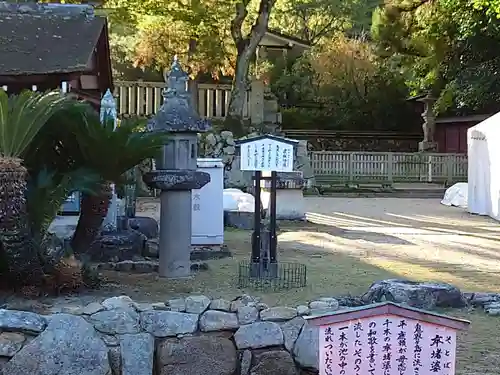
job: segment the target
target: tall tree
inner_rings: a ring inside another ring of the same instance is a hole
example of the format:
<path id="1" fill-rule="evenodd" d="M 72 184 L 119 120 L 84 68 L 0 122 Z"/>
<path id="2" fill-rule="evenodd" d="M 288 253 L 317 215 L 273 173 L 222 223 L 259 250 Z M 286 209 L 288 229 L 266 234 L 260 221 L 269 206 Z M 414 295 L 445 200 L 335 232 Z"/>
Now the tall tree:
<path id="1" fill-rule="evenodd" d="M 242 136 L 243 130 L 242 124 L 243 118 L 243 112 L 245 101 L 245 96 L 247 89 L 248 74 L 251 62 L 256 52 L 258 46 L 267 30 L 272 10 L 275 4 L 276 0 L 260 0 L 258 10 L 249 32 L 245 33 L 244 29 L 245 21 L 248 22 L 249 8 L 250 0 L 243 0 L 235 2 L 235 14 L 231 22 L 231 35 L 237 51 L 235 69 L 231 94 L 228 111 L 226 115 L 226 123 L 228 127 L 236 133 Z"/>
<path id="2" fill-rule="evenodd" d="M 439 97 L 437 109 L 442 112 L 453 108 L 457 114 L 480 111 L 485 113 L 497 109 L 500 96 L 500 80 L 497 73 L 500 66 L 500 22 L 486 9 L 477 9 L 472 2 L 465 0 L 415 0 L 409 1 L 395 0 L 387 3 L 375 13 L 372 28 L 372 34 L 378 45 L 380 54 L 395 68 L 405 73 L 408 85 L 416 92 L 431 90 Z"/>
<path id="3" fill-rule="evenodd" d="M 277 0 L 270 22 L 270 26 L 290 35 L 298 37 L 314 45 L 324 39 L 332 38 L 336 32 L 343 31 L 352 27 L 363 28 L 363 24 L 366 24 L 367 14 L 371 17 L 371 13 L 375 8 L 379 0 L 372 0 L 361 2 L 354 0 L 344 1 L 334 0 Z"/>
<path id="4" fill-rule="evenodd" d="M 166 67 L 170 66 L 173 56 L 177 55 L 187 66 L 192 76 L 196 76 L 199 72 L 211 74 L 215 76 L 232 74 L 234 67 L 234 58 L 233 47 L 230 34 L 230 21 L 233 11 L 232 2 L 220 0 L 162 0 L 158 1 L 146 0 L 108 0 L 105 5 L 111 18 L 112 40 L 116 40 L 116 44 L 124 58 L 132 62 L 135 66 L 143 69 L 152 68 L 160 72 Z"/>

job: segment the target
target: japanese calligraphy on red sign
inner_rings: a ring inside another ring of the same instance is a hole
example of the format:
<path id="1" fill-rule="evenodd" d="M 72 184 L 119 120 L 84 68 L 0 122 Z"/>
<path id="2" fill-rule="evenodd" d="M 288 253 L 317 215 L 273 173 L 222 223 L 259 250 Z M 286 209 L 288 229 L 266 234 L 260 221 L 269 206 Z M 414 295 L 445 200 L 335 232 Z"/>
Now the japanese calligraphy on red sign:
<path id="1" fill-rule="evenodd" d="M 450 328 L 397 316 L 383 315 L 338 323 L 320 328 L 320 375 L 454 375 L 455 369 L 456 331 Z"/>

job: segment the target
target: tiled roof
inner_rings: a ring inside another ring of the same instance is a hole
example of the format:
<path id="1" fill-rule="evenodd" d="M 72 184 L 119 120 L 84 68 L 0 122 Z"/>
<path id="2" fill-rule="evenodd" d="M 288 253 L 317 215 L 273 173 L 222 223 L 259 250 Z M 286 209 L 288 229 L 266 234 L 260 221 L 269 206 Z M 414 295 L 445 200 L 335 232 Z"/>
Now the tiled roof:
<path id="1" fill-rule="evenodd" d="M 68 73 L 84 71 L 88 68 L 95 47 L 106 23 L 105 18 L 94 15 L 92 6 L 83 5 L 42 4 L 30 3 L 15 4 L 0 1 L 0 75 L 23 75 L 57 73 Z"/>

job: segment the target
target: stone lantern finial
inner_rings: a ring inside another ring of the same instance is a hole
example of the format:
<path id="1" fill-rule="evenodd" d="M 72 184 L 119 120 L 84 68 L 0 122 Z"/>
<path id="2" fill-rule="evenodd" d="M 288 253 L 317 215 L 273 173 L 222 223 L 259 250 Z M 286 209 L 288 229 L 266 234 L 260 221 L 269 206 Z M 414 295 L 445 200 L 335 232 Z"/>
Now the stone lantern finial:
<path id="1" fill-rule="evenodd" d="M 157 130 L 173 132 L 190 132 L 194 133 L 205 132 L 211 127 L 208 121 L 201 118 L 193 107 L 191 101 L 191 96 L 187 89 L 187 84 L 189 80 L 189 76 L 182 68 L 176 54 L 173 61 L 170 72 L 165 74 L 166 87 L 163 91 L 164 102 L 156 114 L 148 123 L 148 129 L 152 131 Z"/>

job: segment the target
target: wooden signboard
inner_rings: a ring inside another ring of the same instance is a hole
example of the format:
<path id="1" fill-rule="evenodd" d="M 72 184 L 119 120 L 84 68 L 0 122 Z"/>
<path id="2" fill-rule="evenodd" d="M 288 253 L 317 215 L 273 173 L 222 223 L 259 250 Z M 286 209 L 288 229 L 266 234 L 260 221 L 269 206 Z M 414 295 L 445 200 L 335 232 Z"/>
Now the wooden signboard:
<path id="1" fill-rule="evenodd" d="M 264 135 L 247 139 L 238 140 L 237 144 L 240 148 L 240 170 L 245 171 L 289 172 L 293 171 L 294 155 L 294 147 L 299 141 L 276 136 L 268 135 Z"/>
<path id="2" fill-rule="evenodd" d="M 399 305 L 390 302 L 337 312 L 329 315 L 305 317 L 312 324 L 320 326 L 319 375 L 454 375 L 456 360 L 456 331 L 468 329 L 470 322 Z"/>

